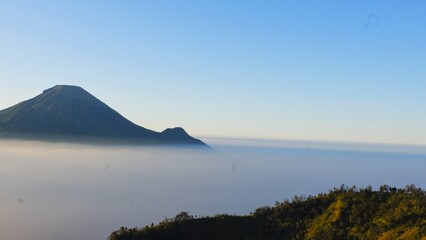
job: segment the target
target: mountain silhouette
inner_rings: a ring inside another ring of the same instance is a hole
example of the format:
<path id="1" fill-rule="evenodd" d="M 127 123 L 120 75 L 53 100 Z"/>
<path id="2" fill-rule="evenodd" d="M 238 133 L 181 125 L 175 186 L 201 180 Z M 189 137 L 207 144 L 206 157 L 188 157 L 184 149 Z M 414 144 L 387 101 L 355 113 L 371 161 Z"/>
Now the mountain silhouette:
<path id="1" fill-rule="evenodd" d="M 150 144 L 193 144 L 206 146 L 203 142 L 190 136 L 181 128 L 169 128 L 162 132 L 156 132 L 139 126 L 128 120 L 117 112 L 82 88 L 77 86 L 59 85 L 46 90 L 41 94 L 33 98 L 15 105 L 9 108 L 0 111 L 0 137 L 5 138 L 19 138 L 49 140 L 84 141 L 112 142 L 123 143 Z"/>

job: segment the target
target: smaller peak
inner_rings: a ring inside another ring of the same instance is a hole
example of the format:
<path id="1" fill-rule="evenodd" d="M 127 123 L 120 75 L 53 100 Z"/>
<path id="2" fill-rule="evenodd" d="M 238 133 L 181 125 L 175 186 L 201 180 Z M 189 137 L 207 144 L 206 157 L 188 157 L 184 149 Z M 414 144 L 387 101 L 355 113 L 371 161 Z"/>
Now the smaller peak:
<path id="1" fill-rule="evenodd" d="M 186 131 L 181 127 L 176 127 L 174 128 L 168 128 L 163 131 L 163 133 L 168 132 L 175 132 L 186 133 Z"/>
<path id="2" fill-rule="evenodd" d="M 172 137 L 175 138 L 180 138 L 185 137 L 183 138 L 189 137 L 188 133 L 182 128 L 180 127 L 177 127 L 173 128 L 168 128 L 161 133 L 162 134 L 166 136 Z"/>

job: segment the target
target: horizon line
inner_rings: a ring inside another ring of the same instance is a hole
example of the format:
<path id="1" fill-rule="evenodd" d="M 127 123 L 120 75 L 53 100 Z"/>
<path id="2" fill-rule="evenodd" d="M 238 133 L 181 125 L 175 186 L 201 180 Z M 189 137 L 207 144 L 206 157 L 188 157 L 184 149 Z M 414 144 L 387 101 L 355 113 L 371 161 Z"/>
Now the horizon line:
<path id="1" fill-rule="evenodd" d="M 303 143 L 301 142 L 309 143 L 307 142 L 316 143 L 330 143 L 346 145 L 349 144 L 369 145 L 393 146 L 416 147 L 426 148 L 426 144 L 401 143 L 395 142 L 382 142 L 366 141 L 338 140 L 316 139 L 308 139 L 286 138 L 279 138 L 257 137 L 248 137 L 230 136 L 208 135 L 197 134 L 193 134 L 194 137 L 201 139 L 201 138 L 212 139 L 234 140 L 255 142 L 253 141 L 270 142 L 296 142 Z"/>

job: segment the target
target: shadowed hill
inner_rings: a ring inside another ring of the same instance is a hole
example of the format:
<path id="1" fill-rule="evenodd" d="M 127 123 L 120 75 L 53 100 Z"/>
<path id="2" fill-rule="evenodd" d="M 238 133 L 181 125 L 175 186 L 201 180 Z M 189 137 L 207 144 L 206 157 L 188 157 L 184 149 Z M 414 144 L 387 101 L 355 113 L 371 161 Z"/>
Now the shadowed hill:
<path id="1" fill-rule="evenodd" d="M 408 186 L 404 189 L 393 188 L 385 185 L 377 191 L 372 191 L 370 187 L 365 189 L 348 188 L 343 186 L 339 189 L 335 189 L 326 194 L 320 194 L 316 196 L 304 197 L 296 197 L 291 201 L 277 202 L 274 207 L 265 207 L 257 209 L 254 213 L 244 216 L 219 215 L 214 217 L 194 217 L 185 212 L 180 213 L 174 219 L 166 219 L 156 226 L 147 226 L 143 228 L 121 228 L 110 235 L 109 240 L 176 240 L 180 239 L 191 240 L 279 240 L 338 240 L 342 239 L 361 240 L 426 240 L 426 192 L 413 186 Z"/>
<path id="2" fill-rule="evenodd" d="M 0 111 L 0 137 L 36 139 L 90 140 L 103 140 L 138 143 L 165 144 L 187 144 L 206 145 L 199 140 L 195 139 L 190 136 L 181 128 L 168 129 L 160 133 L 144 128 L 133 123 L 122 116 L 117 112 L 95 97 L 80 87 L 74 86 L 59 85 L 46 90 L 41 94 L 29 100 L 20 103 L 4 110 Z"/>

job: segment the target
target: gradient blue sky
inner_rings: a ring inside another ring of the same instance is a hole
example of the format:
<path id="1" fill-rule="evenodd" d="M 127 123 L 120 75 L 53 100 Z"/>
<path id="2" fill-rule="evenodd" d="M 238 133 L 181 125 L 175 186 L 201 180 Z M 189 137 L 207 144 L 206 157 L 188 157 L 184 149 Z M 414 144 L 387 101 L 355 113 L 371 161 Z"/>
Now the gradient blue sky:
<path id="1" fill-rule="evenodd" d="M 203 1 L 21 1 L 0 1 L 0 109 L 4 108 L 31 97 L 56 84 L 80 85 L 136 123 L 158 131 L 175 126 L 181 126 L 195 136 L 214 136 L 352 141 L 418 144 L 426 144 L 426 13 L 426 2 L 422 1 L 233 1 L 225 0 Z"/>

